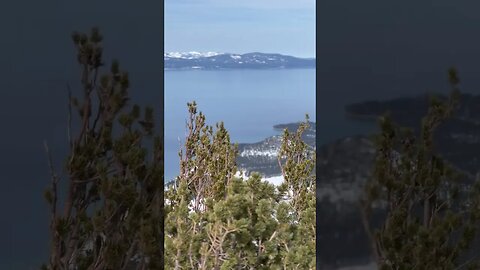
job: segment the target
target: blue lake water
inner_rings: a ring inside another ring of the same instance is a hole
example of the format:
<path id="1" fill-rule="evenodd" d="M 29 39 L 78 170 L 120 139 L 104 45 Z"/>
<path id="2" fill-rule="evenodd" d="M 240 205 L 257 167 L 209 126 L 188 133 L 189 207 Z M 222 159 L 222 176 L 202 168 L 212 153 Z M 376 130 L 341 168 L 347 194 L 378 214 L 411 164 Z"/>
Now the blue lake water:
<path id="1" fill-rule="evenodd" d="M 303 121 L 307 113 L 315 120 L 315 69 L 290 69 L 288 70 L 233 70 L 211 71 L 165 71 L 165 175 L 166 179 L 173 179 L 179 172 L 179 163 L 178 152 L 186 135 L 187 102 L 196 101 L 199 110 L 205 114 L 208 124 L 212 125 L 222 120 L 230 133 L 232 142 L 245 143 L 256 142 L 277 133 L 272 129 L 275 124 Z"/>
<path id="2" fill-rule="evenodd" d="M 165 176 L 167 180 L 176 176 L 179 171 L 179 162 L 178 153 L 186 134 L 187 102 L 196 100 L 199 110 L 206 114 L 208 124 L 214 124 L 219 121 L 224 121 L 226 127 L 229 131 L 233 142 L 246 143 L 256 142 L 277 133 L 272 128 L 274 124 L 302 121 L 306 112 L 317 121 L 317 145 L 321 145 L 346 136 L 371 133 L 377 130 L 377 123 L 370 121 L 360 121 L 348 118 L 343 108 L 349 103 L 375 99 L 382 100 L 398 97 L 419 95 L 430 89 L 439 92 L 448 93 L 448 86 L 442 73 L 437 71 L 415 75 L 409 73 L 379 72 L 362 72 L 356 69 L 339 71 L 335 68 L 322 67 L 318 79 L 321 90 L 315 91 L 315 69 L 263 70 L 184 71 L 165 71 Z M 468 73 L 463 75 L 469 83 L 472 77 Z M 315 106 L 315 98 L 318 93 L 319 102 Z"/>

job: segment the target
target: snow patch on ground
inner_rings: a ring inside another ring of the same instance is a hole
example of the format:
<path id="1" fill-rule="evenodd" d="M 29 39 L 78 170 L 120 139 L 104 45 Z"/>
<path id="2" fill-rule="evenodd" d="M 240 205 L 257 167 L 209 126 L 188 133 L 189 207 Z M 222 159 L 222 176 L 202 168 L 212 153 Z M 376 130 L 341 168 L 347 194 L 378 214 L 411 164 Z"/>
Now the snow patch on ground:
<path id="1" fill-rule="evenodd" d="M 278 175 L 280 176 L 264 177 L 261 179 L 264 181 L 266 181 L 276 186 L 278 186 L 283 183 L 284 179 L 282 175 Z M 239 171 L 236 171 L 238 172 L 234 175 L 237 177 L 245 179 L 245 180 L 248 179 L 248 176 L 247 176 L 245 171 L 243 170 Z"/>
<path id="2" fill-rule="evenodd" d="M 277 176 L 274 176 L 266 178 L 263 178 L 264 181 L 271 182 L 269 183 L 276 185 L 274 186 L 278 186 L 281 185 L 284 181 L 284 177 L 281 175 Z"/>

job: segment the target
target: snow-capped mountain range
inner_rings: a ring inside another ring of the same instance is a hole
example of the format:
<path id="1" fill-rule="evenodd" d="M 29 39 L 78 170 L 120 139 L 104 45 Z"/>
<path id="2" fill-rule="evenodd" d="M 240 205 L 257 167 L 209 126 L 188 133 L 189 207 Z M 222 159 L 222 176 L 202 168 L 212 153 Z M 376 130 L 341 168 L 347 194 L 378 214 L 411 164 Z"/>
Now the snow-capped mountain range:
<path id="1" fill-rule="evenodd" d="M 221 53 L 213 52 L 196 52 L 192 51 L 194 52 L 169 52 L 164 54 L 164 59 L 196 59 L 204 57 L 210 57 L 218 55 L 222 54 Z"/>
<path id="2" fill-rule="evenodd" d="M 269 53 L 260 53 L 256 52 L 243 54 L 209 52 L 208 52 L 169 52 L 164 54 L 165 70 L 178 70 L 201 69 L 209 70 L 220 69 L 270 69 L 293 68 L 315 68 L 315 58 L 299 58 L 285 55 Z"/>

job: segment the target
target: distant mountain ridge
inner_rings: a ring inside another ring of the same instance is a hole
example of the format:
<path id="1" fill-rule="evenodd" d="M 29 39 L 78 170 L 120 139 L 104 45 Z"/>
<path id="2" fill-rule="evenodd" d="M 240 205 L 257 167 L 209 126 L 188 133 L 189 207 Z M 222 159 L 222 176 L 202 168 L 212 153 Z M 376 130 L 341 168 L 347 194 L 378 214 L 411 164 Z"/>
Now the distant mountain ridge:
<path id="1" fill-rule="evenodd" d="M 241 54 L 209 52 L 169 52 L 164 54 L 164 66 L 165 70 L 195 70 L 193 69 L 208 70 L 235 69 L 280 69 L 303 68 L 315 68 L 315 58 L 300 58 L 286 55 L 271 53 L 262 53 L 256 52 Z"/>

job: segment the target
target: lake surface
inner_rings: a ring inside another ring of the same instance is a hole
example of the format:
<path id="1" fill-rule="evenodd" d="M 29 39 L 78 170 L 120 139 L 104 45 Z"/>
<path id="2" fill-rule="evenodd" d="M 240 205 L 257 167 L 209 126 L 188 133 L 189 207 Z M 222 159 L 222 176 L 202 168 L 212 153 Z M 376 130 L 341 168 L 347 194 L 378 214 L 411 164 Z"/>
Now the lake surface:
<path id="1" fill-rule="evenodd" d="M 212 125 L 222 120 L 230 134 L 232 142 L 245 143 L 257 142 L 277 133 L 273 128 L 275 124 L 303 121 L 307 112 L 311 118 L 315 120 L 315 69 L 287 69 L 285 70 L 233 70 L 211 71 L 165 71 L 165 175 L 166 179 L 172 179 L 179 173 L 179 161 L 178 152 L 186 136 L 187 102 L 196 101 L 199 111 L 204 112 L 208 125 Z"/>
<path id="2" fill-rule="evenodd" d="M 321 65 L 318 78 L 320 89 L 316 91 L 315 69 L 258 70 L 186 71 L 165 71 L 165 175 L 166 179 L 173 179 L 179 172 L 179 163 L 178 152 L 186 136 L 187 102 L 196 101 L 199 110 L 206 114 L 207 123 L 211 125 L 223 120 L 231 136 L 232 142 L 245 143 L 257 142 L 277 133 L 272 126 L 277 124 L 301 121 L 307 112 L 317 123 L 317 146 L 325 144 L 343 137 L 361 134 L 368 134 L 378 130 L 376 121 L 361 121 L 347 117 L 344 109 L 347 104 L 369 100 L 382 100 L 405 96 L 419 95 L 428 90 L 447 94 L 449 90 L 444 70 L 436 70 L 419 74 L 393 72 L 354 67 L 341 67 Z M 470 86 L 474 77 L 472 73 L 463 73 L 461 77 L 467 80 L 466 92 L 472 92 Z M 319 103 L 315 104 L 316 95 L 318 95 Z"/>

